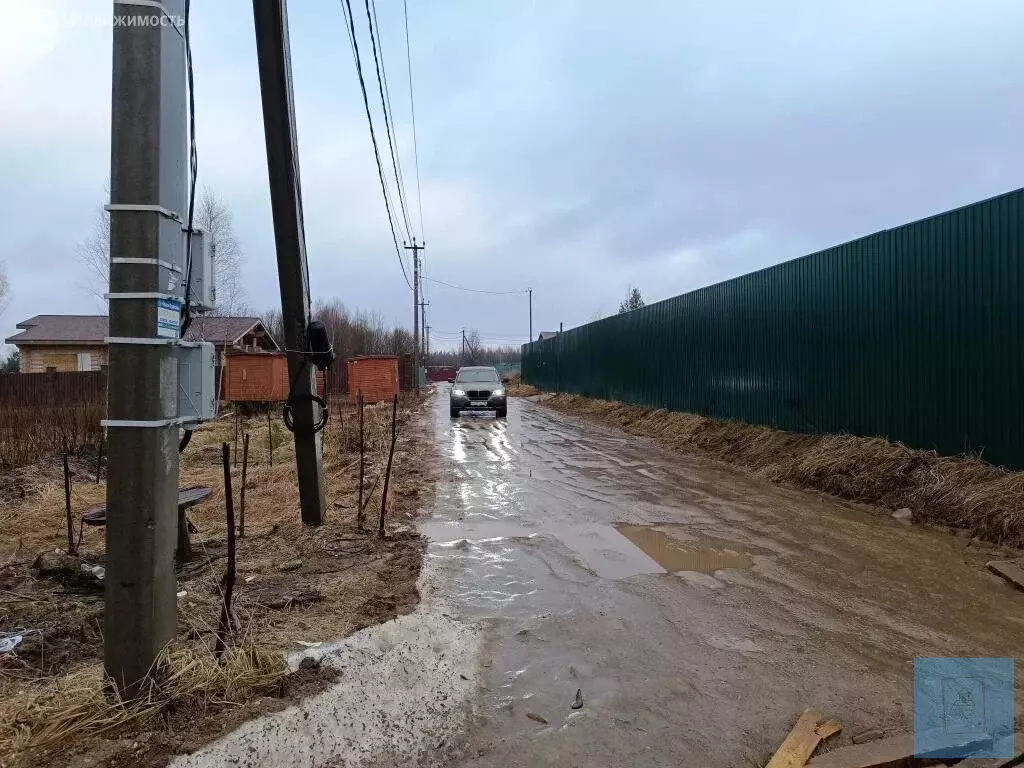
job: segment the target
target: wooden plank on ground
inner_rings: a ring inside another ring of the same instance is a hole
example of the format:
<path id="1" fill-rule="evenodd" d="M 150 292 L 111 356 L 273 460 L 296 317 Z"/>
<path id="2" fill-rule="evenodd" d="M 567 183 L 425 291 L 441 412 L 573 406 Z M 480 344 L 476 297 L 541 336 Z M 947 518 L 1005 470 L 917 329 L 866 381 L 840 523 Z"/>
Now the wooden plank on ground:
<path id="1" fill-rule="evenodd" d="M 822 713 L 808 708 L 800 717 L 769 763 L 765 768 L 803 768 L 820 742 L 838 732 L 841 726 L 837 721 L 822 722 Z"/>
<path id="2" fill-rule="evenodd" d="M 1024 570 L 1018 562 L 1008 561 L 992 561 L 987 564 L 987 569 L 1003 578 L 1018 589 L 1024 590 Z"/>
<path id="3" fill-rule="evenodd" d="M 937 758 L 914 758 L 915 741 L 913 733 L 894 737 L 838 749 L 816 757 L 807 764 L 807 768 L 917 768 L 925 766 L 939 766 L 944 764 L 944 760 Z M 991 744 L 991 737 L 982 735 L 951 736 L 947 743 L 949 747 L 979 748 L 987 744 Z"/>

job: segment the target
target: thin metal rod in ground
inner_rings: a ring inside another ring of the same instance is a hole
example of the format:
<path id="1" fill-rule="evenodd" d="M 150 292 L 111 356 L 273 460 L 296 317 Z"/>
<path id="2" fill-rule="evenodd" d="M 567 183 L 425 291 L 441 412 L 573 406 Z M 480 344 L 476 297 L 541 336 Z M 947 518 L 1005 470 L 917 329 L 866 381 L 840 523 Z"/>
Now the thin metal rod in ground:
<path id="1" fill-rule="evenodd" d="M 238 455 L 238 441 L 241 416 L 237 405 L 235 406 L 234 433 L 234 451 L 233 456 L 234 466 L 237 467 Z"/>
<path id="2" fill-rule="evenodd" d="M 97 459 L 96 470 L 95 483 L 99 484 L 101 477 L 101 472 L 103 455 L 104 439 L 103 434 L 101 430 L 98 443 L 97 452 Z"/>
<path id="3" fill-rule="evenodd" d="M 273 437 L 271 417 L 271 413 L 269 409 L 267 411 L 268 439 L 269 453 L 269 463 L 272 468 L 273 465 Z"/>
<path id="4" fill-rule="evenodd" d="M 222 444 L 222 457 L 225 491 L 228 556 L 227 568 L 222 583 L 223 600 L 221 616 L 217 632 L 217 639 L 215 649 L 215 657 L 220 661 L 226 646 L 226 639 L 231 627 L 231 605 L 235 580 L 236 558 L 236 548 L 235 525 L 231 479 L 230 454 L 230 446 L 226 442 Z"/>
<path id="5" fill-rule="evenodd" d="M 385 518 L 387 497 L 390 475 L 397 436 L 397 411 L 398 395 L 396 394 L 393 400 L 393 405 L 390 448 L 387 465 L 385 472 L 378 532 L 378 537 L 383 537 L 385 533 Z"/>
<path id="6" fill-rule="evenodd" d="M 75 554 L 77 550 L 75 544 L 71 507 L 71 480 L 67 450 L 63 455 L 63 463 L 66 517 L 66 528 L 69 554 Z"/>
<path id="7" fill-rule="evenodd" d="M 361 530 L 364 520 L 364 511 L 363 494 L 365 465 L 364 454 L 364 409 L 363 396 L 360 389 L 357 393 L 357 406 L 359 410 L 359 483 L 357 513 L 357 528 Z"/>
<path id="8" fill-rule="evenodd" d="M 240 496 L 240 506 L 238 536 L 240 538 L 244 538 L 245 520 L 246 478 L 250 436 L 249 433 L 245 433 L 243 441 L 243 449 L 242 470 Z"/>

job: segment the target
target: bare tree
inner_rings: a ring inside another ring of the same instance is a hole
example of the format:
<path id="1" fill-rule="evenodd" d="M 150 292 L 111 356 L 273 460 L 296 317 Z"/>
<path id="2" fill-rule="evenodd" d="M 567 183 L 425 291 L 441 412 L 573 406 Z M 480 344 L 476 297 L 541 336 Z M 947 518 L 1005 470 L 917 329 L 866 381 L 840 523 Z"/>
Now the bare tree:
<path id="1" fill-rule="evenodd" d="M 110 216 L 102 205 L 97 208 L 92 232 L 87 239 L 78 243 L 76 249 L 78 259 L 85 268 L 87 281 L 85 286 L 89 293 L 102 305 L 107 305 L 104 296 L 108 289 L 109 282 Z"/>
<path id="2" fill-rule="evenodd" d="M 645 306 L 645 302 L 642 297 L 640 291 L 637 287 L 631 287 L 627 292 L 627 296 L 620 304 L 618 311 L 619 315 Z"/>
<path id="3" fill-rule="evenodd" d="M 0 313 L 1 315 L 6 308 L 10 291 L 10 284 L 7 275 L 6 266 L 5 262 L 0 262 Z"/>
<path id="4" fill-rule="evenodd" d="M 241 279 L 244 256 L 243 250 L 233 228 L 233 217 L 230 209 L 220 196 L 208 186 L 204 186 L 195 213 L 196 226 L 205 231 L 208 246 L 213 254 L 216 288 L 216 307 L 213 314 L 225 316 L 232 315 L 244 315 L 247 311 L 245 290 Z"/>
<path id="5" fill-rule="evenodd" d="M 233 218 L 230 210 L 221 197 L 209 187 L 204 187 L 196 207 L 193 224 L 206 232 L 208 246 L 213 251 L 217 300 L 214 315 L 241 315 L 246 313 L 245 294 L 241 279 L 242 266 L 244 255 L 239 241 L 233 230 Z M 105 306 L 104 296 L 109 286 L 110 232 L 110 214 L 101 206 L 97 211 L 92 233 L 76 247 L 78 258 L 86 270 L 87 280 L 86 289 Z"/>

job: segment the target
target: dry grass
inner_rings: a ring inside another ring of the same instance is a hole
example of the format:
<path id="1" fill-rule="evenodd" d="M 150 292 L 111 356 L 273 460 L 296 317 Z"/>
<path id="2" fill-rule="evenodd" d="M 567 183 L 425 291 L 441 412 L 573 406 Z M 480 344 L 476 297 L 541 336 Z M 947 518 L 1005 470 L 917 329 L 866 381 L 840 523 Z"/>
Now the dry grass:
<path id="1" fill-rule="evenodd" d="M 508 395 L 514 397 L 524 397 L 534 395 L 540 393 L 537 389 L 531 385 L 522 383 L 521 373 L 515 372 L 508 376 L 509 380 L 506 387 Z"/>
<path id="2" fill-rule="evenodd" d="M 172 710 L 179 716 L 200 717 L 212 707 L 242 703 L 256 696 L 271 694 L 279 690 L 288 671 L 282 655 L 249 646 L 233 648 L 220 664 L 210 655 L 191 648 L 168 651 L 158 661 L 153 678 L 154 682 L 145 695 L 133 700 L 124 700 L 116 696 L 97 663 L 64 676 L 50 679 L 42 686 L 22 692 L 0 709 L 0 753 L 8 755 L 65 744 L 74 744 L 85 736 L 96 736 L 146 725 L 161 713 Z"/>
<path id="3" fill-rule="evenodd" d="M 1024 546 L 1024 473 L 997 468 L 975 457 L 943 457 L 932 451 L 918 450 L 880 438 L 866 438 L 847 435 L 815 435 L 799 434 L 739 422 L 713 419 L 689 413 L 671 412 L 559 393 L 543 403 L 564 412 L 586 416 L 616 426 L 632 434 L 651 437 L 675 449 L 699 451 L 749 469 L 767 480 L 823 491 L 844 498 L 893 508 L 911 507 L 916 519 L 961 528 L 995 543 L 1015 547 Z"/>
<path id="4" fill-rule="evenodd" d="M 399 433 L 387 509 L 388 537 L 376 537 L 382 481 L 366 500 L 366 529 L 355 526 L 358 476 L 358 412 L 342 402 L 332 403 L 331 418 L 324 433 L 324 476 L 328 506 L 323 526 L 304 527 L 299 515 L 293 441 L 276 408 L 270 417 L 257 413 L 240 420 L 238 464 L 231 468 L 236 520 L 240 513 L 242 435 L 250 433 L 244 537 L 239 539 L 234 611 L 237 624 L 227 665 L 218 666 L 210 650 L 222 603 L 219 586 L 225 563 L 225 507 L 220 443 L 234 444 L 235 420 L 232 413 L 199 428 L 181 459 L 181 486 L 209 485 L 213 496 L 188 514 L 200 531 L 192 536 L 195 559 L 178 570 L 178 634 L 157 673 L 160 685 L 141 701 L 121 702 L 111 698 L 102 678 L 102 593 L 87 594 L 36 578 L 29 567 L 37 553 L 66 547 L 62 466 L 54 456 L 0 478 L 8 503 L 0 505 L 0 627 L 30 627 L 42 631 L 0 661 L 0 765 L 14 752 L 31 747 L 18 765 L 49 765 L 46 745 L 82 733 L 134 734 L 143 727 L 168 733 L 165 712 L 194 713 L 199 724 L 208 707 L 257 714 L 234 704 L 278 689 L 285 674 L 281 651 L 300 649 L 297 641 L 332 640 L 413 609 L 419 598 L 416 586 L 424 545 L 416 532 L 398 524 L 412 519 L 435 474 L 426 426 L 431 423 L 421 401 L 408 396 L 399 405 Z M 365 408 L 367 492 L 385 467 L 390 437 L 391 403 Z M 105 501 L 105 483 L 95 484 L 95 456 L 72 462 L 72 498 L 75 523 L 86 508 Z M 81 552 L 83 562 L 104 561 L 103 529 L 85 529 Z M 274 439 L 272 466 L 268 439 Z"/>

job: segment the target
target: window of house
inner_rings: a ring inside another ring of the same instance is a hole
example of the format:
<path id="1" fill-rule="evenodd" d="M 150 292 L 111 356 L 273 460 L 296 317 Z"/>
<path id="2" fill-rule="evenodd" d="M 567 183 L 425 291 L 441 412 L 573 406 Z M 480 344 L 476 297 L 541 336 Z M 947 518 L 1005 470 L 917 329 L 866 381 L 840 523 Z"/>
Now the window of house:
<path id="1" fill-rule="evenodd" d="M 92 370 L 90 353 L 86 352 L 81 352 L 77 354 L 77 371 L 88 371 Z"/>

